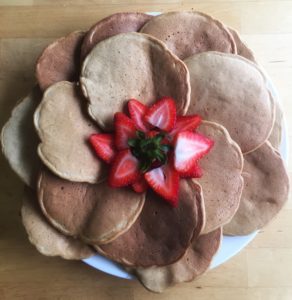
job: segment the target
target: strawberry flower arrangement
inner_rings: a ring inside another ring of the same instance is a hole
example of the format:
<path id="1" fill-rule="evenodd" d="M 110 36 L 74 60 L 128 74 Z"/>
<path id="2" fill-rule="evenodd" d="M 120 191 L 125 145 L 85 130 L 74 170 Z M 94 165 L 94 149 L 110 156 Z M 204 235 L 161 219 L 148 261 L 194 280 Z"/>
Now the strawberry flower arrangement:
<path id="1" fill-rule="evenodd" d="M 23 224 L 30 240 L 42 254 L 78 260 L 102 255 L 121 265 L 151 291 L 160 292 L 172 285 L 193 280 L 208 270 L 214 256 L 220 247 L 223 232 L 227 235 L 246 235 L 265 226 L 282 208 L 288 197 L 289 181 L 285 165 L 278 151 L 281 140 L 282 113 L 265 74 L 257 64 L 253 53 L 241 40 L 237 32 L 205 14 L 197 12 L 173 12 L 154 17 L 141 13 L 116 13 L 96 23 L 86 32 L 74 32 L 54 42 L 45 49 L 38 59 L 36 67 L 37 87 L 15 107 L 1 134 L 2 150 L 12 168 L 26 185 L 21 212 Z"/>
<path id="2" fill-rule="evenodd" d="M 202 172 L 198 164 L 198 160 L 210 150 L 213 145 L 213 141 L 200 134 L 193 132 L 200 125 L 201 119 L 198 115 L 184 116 L 176 116 L 176 110 L 175 101 L 165 96 L 149 108 L 138 101 L 133 99 L 128 102 L 128 108 L 131 118 L 120 112 L 115 114 L 114 119 L 115 134 L 92 134 L 89 140 L 94 149 L 99 157 L 107 163 L 111 163 L 109 178 L 109 185 L 112 187 L 120 187 L 131 185 L 134 190 L 139 193 L 143 193 L 150 187 L 173 206 L 177 206 L 179 190 L 179 180 L 180 176 L 184 178 L 197 178 L 202 176 Z"/>

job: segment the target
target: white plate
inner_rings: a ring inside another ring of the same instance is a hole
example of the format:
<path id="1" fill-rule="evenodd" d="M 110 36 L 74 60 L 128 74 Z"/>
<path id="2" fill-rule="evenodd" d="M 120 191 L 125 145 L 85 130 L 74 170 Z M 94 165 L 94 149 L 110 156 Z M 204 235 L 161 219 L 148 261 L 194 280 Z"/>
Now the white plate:
<path id="1" fill-rule="evenodd" d="M 242 250 L 247 244 L 253 240 L 257 233 L 257 232 L 252 233 L 252 234 L 244 236 L 224 236 L 219 250 L 215 256 L 211 264 L 210 269 L 214 268 L 225 262 Z M 96 269 L 114 276 L 126 279 L 134 279 L 134 276 L 128 273 L 118 264 L 98 254 L 94 256 L 83 260 L 87 264 Z M 280 152 L 287 165 L 288 163 L 288 142 L 286 126 L 284 119 L 283 121 L 282 140 L 280 148 Z M 280 103 L 277 91 L 271 80 L 264 70 L 264 72 L 269 81 L 269 88 L 272 92 L 276 100 Z M 157 15 L 160 13 L 152 12 L 151 15 Z"/>

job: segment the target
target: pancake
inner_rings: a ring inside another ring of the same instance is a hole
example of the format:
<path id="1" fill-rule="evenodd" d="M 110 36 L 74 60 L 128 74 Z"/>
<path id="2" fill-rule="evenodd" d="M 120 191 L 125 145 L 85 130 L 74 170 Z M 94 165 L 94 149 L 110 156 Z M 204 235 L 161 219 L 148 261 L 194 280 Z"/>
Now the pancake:
<path id="1" fill-rule="evenodd" d="M 190 181 L 180 180 L 180 200 L 177 208 L 172 207 L 153 192 L 150 189 L 146 197 L 145 204 L 141 213 L 137 220 L 128 231 L 112 242 L 107 244 L 95 247 L 99 253 L 117 262 L 127 266 L 138 267 L 163 266 L 175 262 L 183 256 L 189 246 L 196 231 L 196 227 L 198 224 L 198 215 L 196 201 L 200 201 L 202 197 L 201 187 Z"/>
<path id="2" fill-rule="evenodd" d="M 71 33 L 67 36 L 58 39 L 44 49 L 41 55 L 38 59 L 36 66 L 36 77 L 40 86 L 43 91 L 55 83 L 61 81 L 72 81 L 70 82 L 78 81 L 79 76 L 80 56 L 81 46 L 84 35 L 84 32 L 78 31 Z"/>
<path id="3" fill-rule="evenodd" d="M 211 263 L 212 259 L 219 249 L 222 237 L 222 229 L 220 228 L 205 235 L 201 235 L 197 240 L 193 241 L 184 256 L 178 261 L 173 264 L 162 267 L 140 268 L 136 269 L 134 273 L 145 287 L 151 291 L 160 293 L 164 291 L 166 288 L 179 283 L 191 281 L 206 272 Z"/>
<path id="4" fill-rule="evenodd" d="M 140 213 L 144 204 L 145 195 L 136 193 L 129 188 L 115 189 L 108 187 L 107 183 L 103 182 L 99 184 L 74 183 L 59 178 L 45 170 L 41 173 L 38 185 L 38 198 L 43 212 L 50 222 L 57 228 L 64 233 L 68 235 L 81 238 L 89 243 L 93 243 L 98 244 L 110 242 L 129 229 L 136 220 Z"/>
<path id="5" fill-rule="evenodd" d="M 26 188 L 21 210 L 22 221 L 30 241 L 37 249 L 41 254 L 48 256 L 59 256 L 65 259 L 75 259 L 77 260 L 87 258 L 95 254 L 94 252 L 90 247 L 79 240 L 65 236 L 52 227 L 43 216 L 38 205 L 36 197 L 32 191 Z"/>
<path id="6" fill-rule="evenodd" d="M 92 26 L 86 34 L 83 41 L 81 49 L 81 59 L 84 60 L 84 59 L 96 44 L 103 40 L 120 33 L 135 32 L 139 31 L 144 24 L 149 20 L 150 20 L 151 16 L 143 13 L 133 12 L 126 13 L 116 13 L 105 18 L 101 20 Z"/>
<path id="7" fill-rule="evenodd" d="M 229 32 L 225 25 L 209 16 L 199 12 L 194 12 L 183 11 L 179 12 L 170 12 L 154 17 L 144 25 L 140 32 L 149 34 L 164 42 L 171 51 L 181 59 L 184 59 L 198 53 L 208 51 L 215 51 L 231 53 L 236 53 L 236 46 L 232 36 Z"/>
<path id="8" fill-rule="evenodd" d="M 169 96 L 175 99 L 178 112 L 180 114 L 186 113 L 189 103 L 190 92 L 189 79 L 189 74 L 185 64 L 176 57 L 159 41 L 147 35 L 136 33 L 118 34 L 97 44 L 87 57 L 83 63 L 80 81 L 84 95 L 88 98 L 89 102 L 88 110 L 93 119 L 96 120 L 102 129 L 109 130 L 113 128 L 113 116 L 115 112 L 122 111 L 127 101 L 131 98 L 135 98 L 147 105 L 151 105 L 159 98 L 165 96 Z"/>
<path id="9" fill-rule="evenodd" d="M 242 40 L 239 34 L 235 29 L 228 27 L 228 30 L 231 34 L 232 35 L 236 45 L 237 50 L 237 54 L 253 62 L 256 62 L 256 60 L 253 52 Z"/>
<path id="10" fill-rule="evenodd" d="M 279 154 L 270 144 L 271 143 L 267 142 L 255 151 L 244 156 L 244 168 L 243 172 L 244 182 L 244 187 L 239 208 L 235 215 L 232 219 L 230 223 L 224 226 L 224 234 L 235 235 L 246 235 L 265 226 L 281 209 L 284 205 L 288 198 L 289 186 L 289 178 L 284 163 Z"/>
<path id="11" fill-rule="evenodd" d="M 268 140 L 275 149 L 279 150 L 281 145 L 282 140 L 283 120 L 283 112 L 280 104 L 278 99 L 278 101 L 275 101 L 275 120 L 273 128 Z"/>
<path id="12" fill-rule="evenodd" d="M 201 115 L 203 119 L 216 122 L 226 127 L 232 139 L 239 144 L 243 153 L 251 152 L 261 146 L 268 138 L 271 132 L 274 121 L 274 99 L 269 91 L 266 77 L 256 65 L 244 58 L 239 56 L 224 53 L 212 52 L 207 52 L 190 57 L 185 61 L 190 71 L 191 87 L 192 91 L 191 98 L 191 103 L 189 107 L 188 114 L 197 114 Z"/>
<path id="13" fill-rule="evenodd" d="M 24 183 L 33 188 L 35 188 L 38 174 L 41 163 L 37 155 L 37 148 L 39 141 L 33 123 L 33 115 L 35 110 L 39 104 L 41 99 L 41 94 L 38 88 L 34 88 L 31 93 L 17 104 L 12 113 L 9 119 L 3 128 L 1 134 L 1 138 L 2 150 L 10 165 L 13 170 L 21 179 Z"/>
<path id="14" fill-rule="evenodd" d="M 230 137 L 226 129 L 220 125 L 212 122 L 203 121 L 202 124 L 197 131 L 210 138 L 215 142 L 214 146 L 208 154 L 199 161 L 200 165 L 203 172 L 203 176 L 196 180 L 202 187 L 204 198 L 206 217 L 206 224 L 203 230 L 203 234 L 208 233 L 229 222 L 234 215 L 239 205 L 243 184 L 243 180 L 241 174 L 243 166 L 243 158 L 239 147 Z"/>
<path id="15" fill-rule="evenodd" d="M 100 161 L 92 151 L 88 143 L 88 139 L 91 134 L 101 132 L 83 110 L 84 101 L 76 85 L 68 82 L 59 82 L 50 87 L 44 94 L 42 101 L 35 113 L 34 118 L 34 123 L 41 141 L 38 150 L 38 154 L 45 165 L 53 172 L 62 178 L 73 181 L 95 183 L 100 182 L 105 176 L 105 170 L 103 162 Z"/>

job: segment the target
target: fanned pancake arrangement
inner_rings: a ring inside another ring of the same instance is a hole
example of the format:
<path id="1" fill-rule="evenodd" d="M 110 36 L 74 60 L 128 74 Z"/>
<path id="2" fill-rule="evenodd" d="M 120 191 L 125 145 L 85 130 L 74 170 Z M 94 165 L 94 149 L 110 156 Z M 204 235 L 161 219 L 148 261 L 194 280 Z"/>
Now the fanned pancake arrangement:
<path id="1" fill-rule="evenodd" d="M 1 134 L 2 150 L 12 168 L 29 188 L 25 189 L 21 211 L 22 221 L 31 243 L 44 255 L 79 260 L 99 253 L 119 264 L 136 277 L 148 290 L 159 293 L 176 284 L 194 280 L 208 270 L 222 240 L 222 232 L 226 235 L 246 235 L 262 228 L 276 216 L 287 201 L 289 190 L 289 181 L 284 161 L 279 152 L 283 133 L 283 113 L 274 88 L 264 69 L 258 65 L 253 52 L 244 42 L 237 31 L 203 13 L 182 11 L 153 16 L 139 12 L 117 13 L 98 21 L 86 32 L 77 31 L 57 40 L 43 50 L 36 64 L 36 76 L 38 84 L 29 95 L 17 103 Z"/>

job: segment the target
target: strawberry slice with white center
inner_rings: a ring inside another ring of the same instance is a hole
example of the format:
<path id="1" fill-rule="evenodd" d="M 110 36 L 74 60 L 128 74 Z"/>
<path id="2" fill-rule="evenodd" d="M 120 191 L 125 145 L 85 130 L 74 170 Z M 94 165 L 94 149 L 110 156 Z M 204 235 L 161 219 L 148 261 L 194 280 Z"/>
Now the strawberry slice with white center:
<path id="1" fill-rule="evenodd" d="M 148 109 L 145 115 L 144 120 L 149 123 L 149 124 L 162 130 L 167 132 L 171 131 L 174 127 L 176 120 L 176 107 L 175 102 L 172 98 L 168 97 L 163 97 L 157 102 Z"/>
<path id="2" fill-rule="evenodd" d="M 203 172 L 200 166 L 199 166 L 198 162 L 197 162 L 192 169 L 187 172 L 184 173 L 180 172 L 179 174 L 181 178 L 201 178 L 203 176 Z"/>
<path id="3" fill-rule="evenodd" d="M 130 138 L 134 138 L 136 133 L 136 128 L 134 122 L 127 116 L 123 113 L 120 112 L 116 113 L 114 117 L 115 133 L 115 143 L 117 150 L 121 150 L 129 148 L 128 141 Z"/>
<path id="4" fill-rule="evenodd" d="M 128 108 L 131 119 L 133 120 L 136 126 L 136 128 L 144 132 L 145 132 L 148 130 L 147 126 L 144 121 L 144 116 L 148 108 L 143 104 L 142 103 L 135 99 L 131 99 L 128 103 Z"/>
<path id="5" fill-rule="evenodd" d="M 175 141 L 174 158 L 174 166 L 176 170 L 180 173 L 185 174 L 191 172 L 198 160 L 208 153 L 213 146 L 214 142 L 203 135 L 196 133 L 188 131 L 184 131 L 177 134 Z"/>
<path id="6" fill-rule="evenodd" d="M 202 120 L 202 118 L 198 115 L 191 115 L 187 116 L 178 116 L 176 122 L 176 123 L 173 129 L 169 134 L 171 138 L 174 138 L 175 137 L 177 133 L 184 131 L 194 131 L 200 124 Z"/>
<path id="7" fill-rule="evenodd" d="M 167 164 L 152 170 L 144 174 L 145 179 L 150 187 L 165 200 L 171 204 L 172 206 L 176 207 L 178 203 L 179 183 L 179 175 L 177 171 L 173 168 L 171 164 Z"/>
<path id="8" fill-rule="evenodd" d="M 148 188 L 148 184 L 144 177 L 142 177 L 137 181 L 132 184 L 132 186 L 133 190 L 138 193 L 142 193 L 146 192 L 147 188 Z"/>
<path id="9" fill-rule="evenodd" d="M 111 163 L 115 155 L 114 142 L 114 136 L 111 134 L 92 134 L 89 139 L 89 142 L 93 148 L 98 157 L 105 161 L 107 163 Z"/>
<path id="10" fill-rule="evenodd" d="M 136 157 L 134 157 L 129 149 L 128 149 L 118 152 L 118 153 L 115 157 L 112 166 L 110 170 L 109 179 L 109 185 L 112 187 L 122 187 L 127 185 L 132 184 L 138 180 L 140 175 L 139 164 L 139 162 Z"/>

